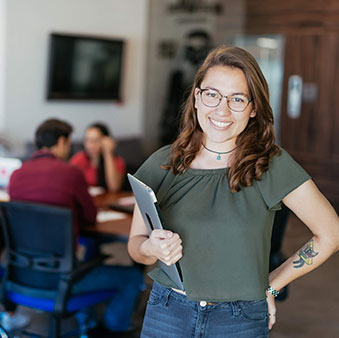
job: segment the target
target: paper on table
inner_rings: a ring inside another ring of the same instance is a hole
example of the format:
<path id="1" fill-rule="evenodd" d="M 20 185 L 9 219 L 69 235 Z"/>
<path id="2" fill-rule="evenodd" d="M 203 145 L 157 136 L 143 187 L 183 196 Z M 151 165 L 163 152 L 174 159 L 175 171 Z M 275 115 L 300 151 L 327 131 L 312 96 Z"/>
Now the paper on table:
<path id="1" fill-rule="evenodd" d="M 125 196 L 127 197 L 122 197 L 118 199 L 117 203 L 120 205 L 126 206 L 133 205 L 136 203 L 135 197 L 133 196 Z"/>
<path id="2" fill-rule="evenodd" d="M 3 190 L 0 190 L 0 201 L 9 201 L 10 197 L 9 199 L 9 193 L 8 195 L 7 191 Z"/>
<path id="3" fill-rule="evenodd" d="M 104 222 L 113 220 L 117 220 L 126 218 L 126 214 L 124 213 L 113 211 L 99 211 L 97 215 L 97 222 Z"/>
<path id="4" fill-rule="evenodd" d="M 88 192 L 89 190 L 89 194 L 93 197 L 97 196 L 98 195 L 103 194 L 105 191 L 105 189 L 101 187 L 97 186 L 91 186 L 93 187 L 89 187 Z"/>

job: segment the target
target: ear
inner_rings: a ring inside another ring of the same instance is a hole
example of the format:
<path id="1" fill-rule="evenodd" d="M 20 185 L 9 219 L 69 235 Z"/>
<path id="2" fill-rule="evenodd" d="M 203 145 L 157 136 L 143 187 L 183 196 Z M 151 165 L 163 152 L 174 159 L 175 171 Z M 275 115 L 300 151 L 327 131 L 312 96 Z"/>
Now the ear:
<path id="1" fill-rule="evenodd" d="M 253 109 L 251 113 L 250 114 L 251 119 L 252 118 L 256 116 L 256 113 Z"/>
<path id="2" fill-rule="evenodd" d="M 64 136 L 60 136 L 57 141 L 57 144 L 55 145 L 59 146 L 63 146 L 67 141 L 67 140 Z"/>
<path id="3" fill-rule="evenodd" d="M 194 97 L 195 95 L 195 101 L 194 105 L 196 109 L 198 108 L 197 105 L 198 96 L 200 91 L 199 88 L 195 88 Z"/>

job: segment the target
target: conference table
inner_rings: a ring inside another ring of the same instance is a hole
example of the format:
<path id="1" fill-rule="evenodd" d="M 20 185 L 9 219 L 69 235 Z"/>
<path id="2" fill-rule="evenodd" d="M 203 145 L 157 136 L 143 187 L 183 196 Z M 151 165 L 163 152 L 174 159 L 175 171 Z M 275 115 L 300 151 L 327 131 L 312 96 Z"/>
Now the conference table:
<path id="1" fill-rule="evenodd" d="M 83 226 L 80 230 L 81 234 L 91 236 L 99 235 L 102 236 L 112 236 L 119 237 L 122 239 L 127 239 L 130 231 L 132 219 L 132 214 L 124 212 L 111 210 L 110 206 L 114 204 L 119 210 L 119 206 L 132 208 L 135 202 L 132 192 L 120 192 L 118 193 L 104 192 L 92 196 L 94 201 L 94 202 L 98 209 L 97 223 L 93 226 Z M 4 190 L 0 189 L 0 201 L 8 201 L 9 199 L 8 193 Z"/>
<path id="2" fill-rule="evenodd" d="M 123 212 L 111 210 L 110 206 L 112 205 L 126 207 L 130 207 L 135 203 L 134 198 L 132 193 L 128 192 L 110 193 L 112 192 L 106 192 L 93 196 L 94 202 L 98 209 L 98 213 L 97 222 L 94 226 L 87 226 L 81 228 L 81 233 L 88 235 L 97 235 L 118 236 L 127 238 L 129 234 L 131 226 L 132 218 L 132 214 Z"/>

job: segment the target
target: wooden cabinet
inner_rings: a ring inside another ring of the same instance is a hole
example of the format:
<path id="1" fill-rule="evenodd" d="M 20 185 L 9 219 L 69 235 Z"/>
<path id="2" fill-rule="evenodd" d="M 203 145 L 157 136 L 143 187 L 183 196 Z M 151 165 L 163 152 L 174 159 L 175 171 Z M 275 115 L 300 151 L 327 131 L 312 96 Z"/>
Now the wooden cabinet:
<path id="1" fill-rule="evenodd" d="M 339 1 L 329 1 L 325 2 L 318 0 L 286 0 L 281 2 L 270 0 L 265 1 L 255 0 L 246 0 L 246 7 L 245 34 L 283 34 L 285 38 L 284 71 L 281 106 L 280 126 L 281 144 L 310 174 L 320 189 L 339 211 Z M 303 93 L 300 114 L 299 118 L 293 119 L 287 113 L 288 87 L 288 81 L 291 75 L 299 75 L 303 80 Z"/>

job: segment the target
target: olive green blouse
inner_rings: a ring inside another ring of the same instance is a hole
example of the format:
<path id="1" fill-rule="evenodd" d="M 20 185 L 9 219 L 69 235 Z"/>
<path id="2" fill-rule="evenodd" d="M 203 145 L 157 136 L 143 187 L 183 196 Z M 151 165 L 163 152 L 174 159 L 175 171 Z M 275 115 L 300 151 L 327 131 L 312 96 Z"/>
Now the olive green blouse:
<path id="1" fill-rule="evenodd" d="M 162 165 L 168 163 L 171 146 L 165 146 L 150 156 L 134 175 L 153 189 L 157 196 L 164 228 L 179 234 L 182 240 L 183 256 L 180 261 L 186 294 L 189 300 L 202 300 L 218 302 L 240 300 L 256 300 L 265 298 L 265 290 L 268 285 L 270 242 L 275 211 L 280 209 L 281 200 L 288 194 L 311 177 L 283 150 L 281 155 L 276 155 L 270 163 L 268 171 L 264 173 L 260 181 L 255 181 L 251 187 L 243 187 L 240 192 L 231 193 L 227 178 L 227 168 L 217 169 L 188 169 L 182 174 L 176 175 L 170 170 L 161 169 Z M 149 274 L 151 278 L 164 286 L 177 288 L 174 282 L 157 266 Z"/>

